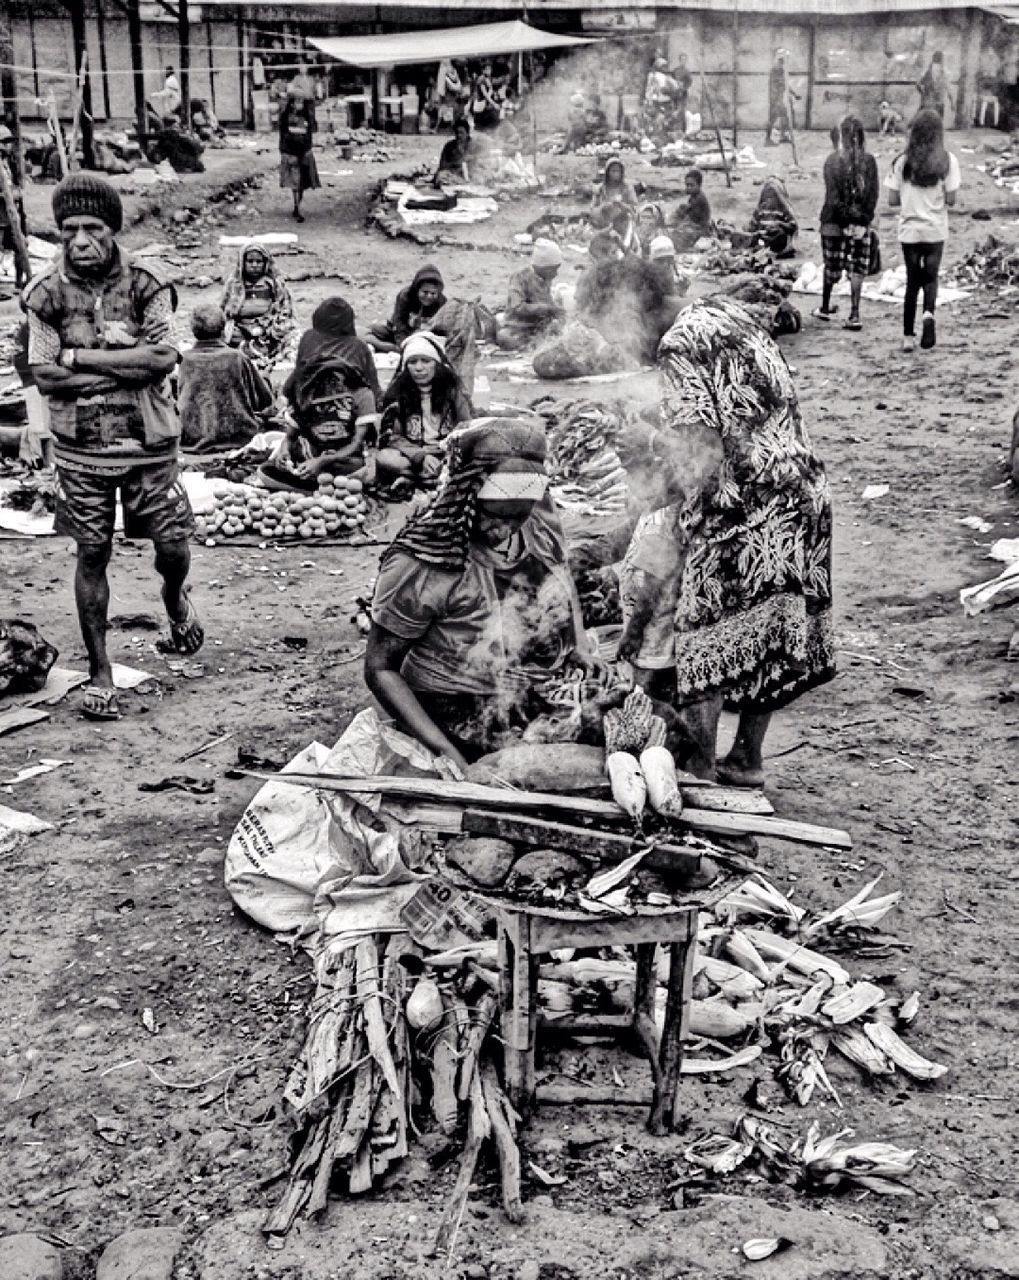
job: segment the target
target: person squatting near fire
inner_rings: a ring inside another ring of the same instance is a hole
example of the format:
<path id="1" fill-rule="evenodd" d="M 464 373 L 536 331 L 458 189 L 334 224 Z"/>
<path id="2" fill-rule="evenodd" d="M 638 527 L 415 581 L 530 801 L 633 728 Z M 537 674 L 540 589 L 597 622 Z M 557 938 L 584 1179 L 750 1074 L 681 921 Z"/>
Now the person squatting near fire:
<path id="1" fill-rule="evenodd" d="M 402 481 L 409 486 L 430 487 L 438 481 L 445 453 L 446 440 L 455 429 L 471 420 L 471 403 L 459 378 L 446 357 L 442 339 L 431 333 L 422 331 L 409 336 L 402 345 L 399 367 L 384 396 L 379 438 L 380 448 L 375 460 L 377 480 L 384 485 Z"/>
<path id="2" fill-rule="evenodd" d="M 619 657 L 630 659 L 659 695 L 669 686 L 690 744 L 684 765 L 697 775 L 737 785 L 760 786 L 763 782 L 763 743 L 772 713 L 835 675 L 835 655 L 831 601 L 831 516 L 829 484 L 804 427 L 788 366 L 774 342 L 736 301 L 714 296 L 687 306 L 662 342 L 659 355 L 662 378 L 659 438 L 649 449 L 663 460 L 655 508 L 638 524 L 623 562 L 621 596 L 626 611 Z M 716 761 L 717 729 L 723 706 L 740 713 L 735 743 L 724 761 Z"/>
<path id="3" fill-rule="evenodd" d="M 850 312 L 843 327 L 854 332 L 862 329 L 860 310 L 863 282 L 873 267 L 873 239 L 871 231 L 880 192 L 880 181 L 876 158 L 866 151 L 863 123 L 855 116 L 846 116 L 832 133 L 836 148 L 826 159 L 823 171 L 825 194 L 820 216 L 820 230 L 824 267 L 821 304 L 811 314 L 828 323 L 838 310 L 831 305 L 832 292 L 845 273 L 850 281 Z"/>
<path id="4" fill-rule="evenodd" d="M 275 409 L 272 391 L 248 355 L 240 349 L 230 347 L 223 337 L 227 318 L 215 304 L 202 304 L 194 309 L 191 322 L 195 343 L 181 358 L 178 374 L 178 404 L 180 413 L 182 445 L 187 449 L 205 451 L 245 444 L 267 427 Z"/>
<path id="5" fill-rule="evenodd" d="M 353 310 L 343 297 L 326 299 L 313 313 L 311 329 L 301 336 L 294 368 L 282 389 L 290 407 L 285 439 L 271 460 L 273 466 L 291 472 L 310 484 L 324 473 L 367 479 L 365 448 L 376 436 L 380 395 L 373 357 L 367 345 L 356 336 Z"/>
<path id="6" fill-rule="evenodd" d="M 378 352 L 397 351 L 406 338 L 419 329 L 430 327 L 430 323 L 446 302 L 443 277 L 437 267 L 430 263 L 424 265 L 415 275 L 410 284 L 398 292 L 389 320 L 371 325 L 366 342 Z"/>
<path id="7" fill-rule="evenodd" d="M 227 321 L 225 336 L 230 345 L 241 347 L 251 358 L 261 373 L 268 377 L 277 362 L 286 359 L 296 335 L 292 298 L 271 254 L 264 246 L 251 240 L 239 248 L 235 267 L 225 283 L 221 306 Z"/>
<path id="8" fill-rule="evenodd" d="M 174 320 L 176 293 L 151 260 L 136 263 L 116 243 L 124 216 L 119 195 L 107 181 L 81 171 L 65 178 L 52 193 L 52 209 L 63 242 L 61 255 L 28 285 L 23 297 L 29 325 L 29 361 L 36 384 L 47 399 L 53 436 L 57 483 L 55 529 L 77 543 L 75 595 L 81 629 L 88 654 L 90 683 L 83 692 L 82 711 L 88 718 L 110 720 L 121 715 L 106 643 L 110 587 L 107 572 L 112 552 L 117 498 L 119 492 L 126 538 L 152 540 L 174 650 L 187 656 L 200 650 L 206 636 L 187 589 L 193 515 L 178 473 L 179 422 L 167 382 L 179 359 Z"/>
<path id="9" fill-rule="evenodd" d="M 399 726 L 441 757 L 452 776 L 461 777 L 467 763 L 500 746 L 507 731 L 524 727 L 545 709 L 539 690 L 549 679 L 579 666 L 589 670 L 598 664 L 583 628 L 576 589 L 568 565 L 565 539 L 549 493 L 545 470 L 546 438 L 536 419 L 481 419 L 449 436 L 447 477 L 426 511 L 411 518 L 382 557 L 371 610 L 372 622 L 365 659 L 365 680 L 370 691 Z"/>
<path id="10" fill-rule="evenodd" d="M 551 327 L 565 318 L 565 311 L 555 300 L 552 293 L 552 283 L 564 262 L 562 252 L 553 241 L 543 238 L 534 241 L 529 265 L 514 274 L 509 281 L 506 306 L 497 329 L 496 340 L 501 349 L 512 351 L 519 350 L 536 338 L 544 336 Z"/>

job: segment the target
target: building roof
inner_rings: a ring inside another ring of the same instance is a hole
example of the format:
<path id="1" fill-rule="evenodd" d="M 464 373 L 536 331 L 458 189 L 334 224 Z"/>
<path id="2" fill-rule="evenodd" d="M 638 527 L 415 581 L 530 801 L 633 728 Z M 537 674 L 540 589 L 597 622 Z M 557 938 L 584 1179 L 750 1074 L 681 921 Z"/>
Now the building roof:
<path id="1" fill-rule="evenodd" d="M 544 11 L 582 10 L 661 9 L 721 12 L 732 16 L 735 11 L 742 15 L 777 15 L 792 19 L 819 16 L 836 17 L 981 9 L 1002 15 L 1011 7 L 973 4 L 971 0 L 627 0 L 626 4 L 617 0 L 528 0 L 526 7 L 518 0 L 446 0 L 440 5 L 434 0 L 281 0 L 281 4 L 252 5 L 249 0 L 201 0 L 203 8 L 221 7 L 244 8 L 252 17 L 274 8 L 331 10 L 357 8 L 367 8 L 378 12 L 380 18 L 392 21 L 401 11 L 441 9 L 446 12 L 483 9 L 505 11 L 536 17 Z"/>

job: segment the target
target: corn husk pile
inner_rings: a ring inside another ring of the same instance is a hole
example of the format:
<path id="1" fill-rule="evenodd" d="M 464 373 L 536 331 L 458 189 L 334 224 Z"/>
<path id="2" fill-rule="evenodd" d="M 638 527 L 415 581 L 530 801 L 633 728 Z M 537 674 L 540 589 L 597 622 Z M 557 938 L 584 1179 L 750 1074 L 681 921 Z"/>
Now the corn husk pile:
<path id="1" fill-rule="evenodd" d="M 748 1165 L 754 1165 L 774 1180 L 786 1182 L 806 1192 L 831 1191 L 853 1186 L 884 1194 L 911 1196 L 914 1191 L 901 1181 L 915 1169 L 916 1151 L 880 1142 L 849 1143 L 855 1132 L 849 1127 L 822 1139 L 817 1122 L 810 1125 L 805 1136 L 786 1142 L 764 1121 L 745 1114 L 736 1123 L 734 1136 L 711 1134 L 697 1140 L 684 1151 L 684 1159 L 694 1167 L 716 1176 L 724 1176 Z"/>

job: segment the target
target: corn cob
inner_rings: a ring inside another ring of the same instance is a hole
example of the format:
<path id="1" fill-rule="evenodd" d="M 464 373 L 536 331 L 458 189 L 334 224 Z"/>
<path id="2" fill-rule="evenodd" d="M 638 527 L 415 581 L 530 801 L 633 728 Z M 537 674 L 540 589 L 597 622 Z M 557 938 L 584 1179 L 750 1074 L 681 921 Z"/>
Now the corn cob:
<path id="1" fill-rule="evenodd" d="M 683 804 L 677 781 L 675 765 L 672 755 L 663 745 L 646 746 L 640 756 L 639 763 L 647 788 L 648 799 L 656 812 L 667 817 L 678 817 L 682 814 Z"/>
<path id="2" fill-rule="evenodd" d="M 704 956 L 695 961 L 696 970 L 701 973 L 729 999 L 738 1001 L 752 998 L 761 992 L 764 984 L 758 978 L 744 970 L 721 959 Z"/>
<path id="3" fill-rule="evenodd" d="M 611 786 L 613 798 L 620 807 L 635 820 L 639 822 L 643 814 L 646 802 L 647 792 L 645 781 L 638 760 L 626 751 L 613 751 L 606 757 L 606 770 Z"/>
<path id="4" fill-rule="evenodd" d="M 922 1057 L 904 1043 L 893 1028 L 883 1023 L 869 1022 L 864 1024 L 864 1031 L 867 1036 L 894 1064 L 913 1078 L 928 1081 L 938 1079 L 949 1071 L 947 1065 L 935 1063 Z"/>
<path id="5" fill-rule="evenodd" d="M 720 915 L 762 917 L 768 918 L 783 916 L 798 925 L 805 913 L 803 909 L 796 906 L 762 876 L 757 875 L 739 885 L 717 902 L 715 910 Z"/>
<path id="6" fill-rule="evenodd" d="M 771 971 L 751 942 L 741 930 L 733 928 L 726 938 L 724 948 L 732 961 L 761 980 L 765 984 L 770 983 L 772 979 Z"/>
<path id="7" fill-rule="evenodd" d="M 870 1075 L 879 1075 L 892 1074 L 895 1068 L 885 1055 L 859 1027 L 838 1027 L 832 1034 L 831 1045 L 850 1061 Z"/>
<path id="8" fill-rule="evenodd" d="M 746 1002 L 737 1009 L 722 999 L 717 997 L 707 1000 L 691 1000 L 689 1030 L 691 1035 L 719 1039 L 729 1039 L 740 1035 L 755 1026 L 761 1013 L 761 1006 Z M 660 1012 L 664 1017 L 664 999 L 662 999 Z"/>
<path id="9" fill-rule="evenodd" d="M 833 1022 L 839 1025 L 851 1022 L 869 1012 L 885 998 L 885 991 L 875 984 L 861 981 L 832 996 L 821 1008 L 821 1012 Z"/>
<path id="10" fill-rule="evenodd" d="M 774 959 L 780 961 L 801 973 L 811 976 L 821 973 L 826 974 L 836 983 L 848 985 L 851 981 L 851 974 L 837 962 L 809 949 L 794 941 L 761 929 L 747 928 L 744 933 L 765 959 Z"/>

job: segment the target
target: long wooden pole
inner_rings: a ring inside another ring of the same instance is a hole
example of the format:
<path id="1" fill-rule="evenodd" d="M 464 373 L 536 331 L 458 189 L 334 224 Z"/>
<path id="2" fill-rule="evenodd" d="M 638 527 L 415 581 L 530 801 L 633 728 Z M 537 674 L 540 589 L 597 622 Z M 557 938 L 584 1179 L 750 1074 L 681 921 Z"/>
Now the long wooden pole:
<path id="1" fill-rule="evenodd" d="M 738 0 L 733 0 L 732 47 L 733 66 L 732 83 L 732 110 L 733 114 L 732 127 L 732 138 L 734 153 L 738 148 L 738 111 L 739 93 L 738 74 L 739 32 L 739 17 Z"/>
<path id="2" fill-rule="evenodd" d="M 727 187 L 732 187 L 732 178 L 728 159 L 724 149 L 724 144 L 714 108 L 713 100 L 709 93 L 703 67 L 701 71 L 702 99 L 707 104 L 725 174 Z"/>
<path id="3" fill-rule="evenodd" d="M 109 71 L 106 50 L 105 14 L 102 0 L 96 0 L 96 12 L 97 36 L 99 47 L 100 71 L 105 118 L 108 123 L 112 117 L 109 82 Z"/>
<path id="4" fill-rule="evenodd" d="M 86 21 L 84 3 L 71 4 L 72 30 L 76 67 L 78 71 L 78 84 L 76 98 L 81 141 L 83 164 L 87 170 L 95 167 L 93 140 L 93 125 L 91 87 L 88 66 Z M 69 160 L 75 164 L 76 144 Z"/>
<path id="5" fill-rule="evenodd" d="M 87 53 L 83 53 L 79 66 L 72 112 L 72 125 L 68 150 L 68 162 L 70 170 L 75 170 L 77 166 L 78 139 L 82 131 L 84 104 L 84 87 L 87 76 Z"/>
<path id="6" fill-rule="evenodd" d="M 2 100 L 2 116 L 13 136 L 12 166 L 15 183 L 19 186 L 23 179 L 23 165 L 17 83 L 14 68 L 13 38 L 9 5 L 0 4 L 0 69 L 0 96 Z"/>
<path id="7" fill-rule="evenodd" d="M 190 92 L 190 25 L 188 0 L 177 0 L 178 35 L 181 95 L 182 99 L 181 114 L 182 125 L 186 132 L 191 129 Z"/>
<path id="8" fill-rule="evenodd" d="M 31 279 L 31 265 L 26 241 L 22 231 L 20 215 L 11 174 L 5 159 L 0 156 L 0 187 L 2 187 L 2 197 L 11 231 L 17 278 L 26 283 Z"/>
<path id="9" fill-rule="evenodd" d="M 139 143 L 144 146 L 144 141 L 148 131 L 145 102 L 144 65 L 142 49 L 142 37 L 139 0 L 127 0 L 127 12 L 135 111 L 136 127 Z"/>

